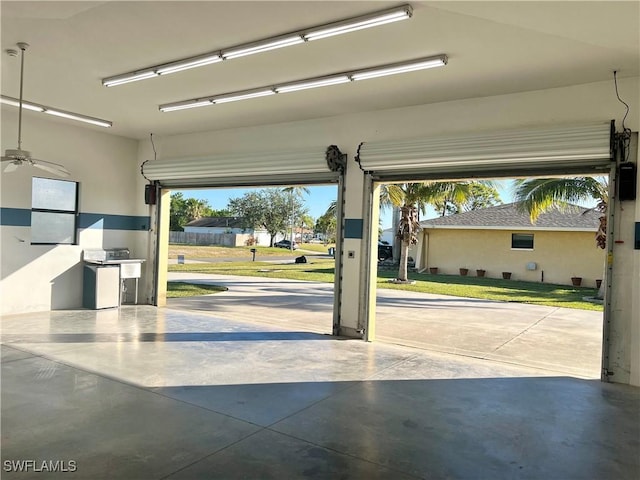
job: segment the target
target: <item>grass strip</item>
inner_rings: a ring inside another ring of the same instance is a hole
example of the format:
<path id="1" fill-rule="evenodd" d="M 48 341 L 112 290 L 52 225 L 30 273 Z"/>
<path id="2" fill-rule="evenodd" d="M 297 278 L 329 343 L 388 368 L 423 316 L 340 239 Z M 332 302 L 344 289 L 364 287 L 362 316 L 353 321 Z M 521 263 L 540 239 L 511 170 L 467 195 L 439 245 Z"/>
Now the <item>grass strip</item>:
<path id="1" fill-rule="evenodd" d="M 393 284 L 388 281 L 396 277 L 397 272 L 393 270 L 379 270 L 376 287 L 433 294 L 530 304 L 534 304 L 597 311 L 602 311 L 603 306 L 583 300 L 583 297 L 593 297 L 598 292 L 594 289 L 554 284 L 439 274 L 435 275 L 425 273 L 421 274 L 413 272 L 409 275 L 410 279 L 415 280 L 415 284 Z M 228 262 L 170 265 L 169 271 L 265 277 L 330 283 L 334 282 L 334 261 L 330 259 L 311 259 L 310 263 L 302 264 L 263 262 Z"/>
<path id="2" fill-rule="evenodd" d="M 205 284 L 198 284 L 183 282 L 167 282 L 167 298 L 175 298 L 214 294 L 223 291 L 229 290 L 225 287 L 217 285 Z"/>

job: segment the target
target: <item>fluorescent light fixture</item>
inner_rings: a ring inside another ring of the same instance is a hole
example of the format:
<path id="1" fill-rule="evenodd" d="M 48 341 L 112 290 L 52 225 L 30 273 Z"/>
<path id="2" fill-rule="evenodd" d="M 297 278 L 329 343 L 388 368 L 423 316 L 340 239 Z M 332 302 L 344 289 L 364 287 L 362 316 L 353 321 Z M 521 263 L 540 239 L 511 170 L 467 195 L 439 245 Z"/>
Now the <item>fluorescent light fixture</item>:
<path id="1" fill-rule="evenodd" d="M 102 82 L 104 86 L 109 87 L 120 85 L 133 82 L 140 80 L 151 78 L 158 74 L 154 71 L 148 71 L 150 72 L 134 73 L 121 75 L 104 79 Z"/>
<path id="2" fill-rule="evenodd" d="M 304 43 L 304 38 L 300 35 L 291 35 L 278 39 L 268 40 L 232 49 L 225 50 L 221 53 L 224 59 L 231 59 L 276 49 L 294 45 Z"/>
<path id="3" fill-rule="evenodd" d="M 396 64 L 380 68 L 374 68 L 356 72 L 351 75 L 351 79 L 356 81 L 409 72 L 443 66 L 448 62 L 446 56 L 442 56 L 437 58 L 429 59 L 422 61 Z"/>
<path id="4" fill-rule="evenodd" d="M 176 111 L 204 106 L 210 105 L 213 103 L 209 98 L 205 100 L 195 100 L 183 102 L 171 105 L 166 107 L 160 108 L 161 111 L 166 112 Z"/>
<path id="5" fill-rule="evenodd" d="M 189 108 L 214 104 L 218 104 L 248 99 L 279 93 L 285 93 L 314 88 L 345 83 L 352 81 L 369 79 L 383 76 L 410 72 L 443 66 L 448 63 L 448 57 L 444 54 L 440 55 L 357 70 L 312 78 L 249 90 L 240 91 L 194 99 L 160 105 L 159 110 L 163 112 L 167 112 Z"/>
<path id="6" fill-rule="evenodd" d="M 406 4 L 401 6 L 351 18 L 271 37 L 254 42 L 243 44 L 145 68 L 103 79 L 102 84 L 107 87 L 116 86 L 169 74 L 226 60 L 286 47 L 303 43 L 307 41 L 316 40 L 411 18 L 413 11 L 411 5 Z"/>
<path id="7" fill-rule="evenodd" d="M 83 122 L 107 128 L 112 126 L 112 123 L 110 122 L 87 116 L 53 109 L 45 108 L 44 113 L 60 117 Z"/>
<path id="8" fill-rule="evenodd" d="M 307 89 L 344 83 L 348 83 L 351 79 L 346 75 L 341 75 L 310 81 L 306 81 L 282 85 L 275 88 L 277 93 L 284 93 L 297 91 Z"/>
<path id="9" fill-rule="evenodd" d="M 196 57 L 192 57 L 190 60 L 174 62 L 158 68 L 155 72 L 159 75 L 168 74 L 215 63 L 222 61 L 224 59 L 217 53 L 213 54 L 207 54 Z"/>
<path id="10" fill-rule="evenodd" d="M 21 105 L 18 99 L 14 99 L 10 97 L 2 96 L 0 98 L 0 103 L 6 104 L 11 106 L 18 107 Z M 39 112 L 43 112 L 45 109 L 41 106 L 27 102 L 23 100 L 22 105 L 23 108 L 29 110 Z"/>
<path id="11" fill-rule="evenodd" d="M 34 111 L 48 114 L 69 119 L 107 128 L 112 127 L 112 122 L 89 116 L 66 111 L 32 102 L 23 101 L 22 108 Z M 2 95 L 0 98 L 0 103 L 9 105 L 19 107 L 19 100 L 14 98 Z"/>
<path id="12" fill-rule="evenodd" d="M 351 32 L 411 18 L 412 14 L 412 7 L 408 5 L 370 15 L 365 17 L 359 17 L 349 20 L 339 22 L 305 32 L 304 36 L 305 40 L 311 41 Z"/>
<path id="13" fill-rule="evenodd" d="M 233 94 L 229 96 L 213 97 L 213 103 L 218 104 L 231 102 L 248 99 L 272 95 L 276 93 L 273 89 L 262 89 L 258 91 L 254 91 L 246 93 Z"/>

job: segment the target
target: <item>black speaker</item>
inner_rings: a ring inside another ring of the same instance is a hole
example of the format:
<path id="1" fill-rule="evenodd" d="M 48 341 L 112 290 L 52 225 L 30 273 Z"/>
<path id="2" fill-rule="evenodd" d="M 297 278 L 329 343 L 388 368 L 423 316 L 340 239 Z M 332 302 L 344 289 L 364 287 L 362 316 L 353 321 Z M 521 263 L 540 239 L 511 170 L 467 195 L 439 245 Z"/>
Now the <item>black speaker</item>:
<path id="1" fill-rule="evenodd" d="M 156 190 L 155 185 L 151 184 L 147 184 L 146 186 L 145 184 L 145 204 L 150 205 L 155 205 L 156 203 Z"/>
<path id="2" fill-rule="evenodd" d="M 618 198 L 620 201 L 631 200 L 636 200 L 637 178 L 637 168 L 635 164 L 631 162 L 624 162 L 619 165 L 618 176 Z"/>

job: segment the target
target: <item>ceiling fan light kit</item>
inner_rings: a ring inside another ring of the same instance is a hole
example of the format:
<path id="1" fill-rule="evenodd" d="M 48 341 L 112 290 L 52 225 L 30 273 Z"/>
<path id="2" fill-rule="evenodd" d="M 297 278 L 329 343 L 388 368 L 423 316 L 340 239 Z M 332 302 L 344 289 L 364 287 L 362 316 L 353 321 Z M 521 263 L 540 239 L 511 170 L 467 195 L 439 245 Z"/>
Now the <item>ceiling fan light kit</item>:
<path id="1" fill-rule="evenodd" d="M 232 101 L 242 100 L 280 93 L 285 93 L 368 79 L 444 66 L 448 64 L 448 57 L 444 53 L 440 55 L 373 67 L 306 79 L 262 88 L 228 93 L 164 104 L 159 106 L 160 112 L 169 112 L 192 108 L 224 103 Z"/>
<path id="2" fill-rule="evenodd" d="M 295 45 L 373 27 L 411 18 L 413 14 L 412 6 L 407 4 L 401 6 L 313 27 L 307 29 L 267 38 L 262 40 L 210 52 L 117 75 L 102 79 L 102 85 L 106 87 L 112 87 L 199 67 L 222 61 Z"/>

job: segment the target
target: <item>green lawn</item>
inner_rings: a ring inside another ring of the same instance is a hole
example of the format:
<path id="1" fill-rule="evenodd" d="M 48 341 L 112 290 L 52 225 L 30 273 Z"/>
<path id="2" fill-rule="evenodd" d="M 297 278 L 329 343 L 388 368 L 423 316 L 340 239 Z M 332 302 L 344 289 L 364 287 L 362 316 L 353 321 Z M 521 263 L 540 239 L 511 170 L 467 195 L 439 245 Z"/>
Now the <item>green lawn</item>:
<path id="1" fill-rule="evenodd" d="M 181 282 L 167 282 L 167 297 L 170 298 L 187 297 L 212 294 L 228 290 L 226 287 L 215 285 L 196 284 Z"/>
<path id="2" fill-rule="evenodd" d="M 241 246 L 235 247 L 213 246 L 202 246 L 190 245 L 170 244 L 168 258 L 175 259 L 181 254 L 187 259 L 205 259 L 228 258 L 245 258 L 250 261 L 253 255 L 251 251 L 252 247 L 256 249 L 256 257 L 273 256 L 299 256 L 303 254 L 296 250 L 292 252 L 288 249 L 262 246 Z M 304 243 L 299 245 L 299 249 L 321 253 L 328 253 L 328 247 L 335 247 L 335 244 L 330 244 L 326 246 L 319 244 Z"/>
<path id="3" fill-rule="evenodd" d="M 410 285 L 389 284 L 389 280 L 395 278 L 396 272 L 392 270 L 382 270 L 378 272 L 377 288 L 387 288 L 427 293 L 512 302 L 544 305 L 589 310 L 602 311 L 603 306 L 582 300 L 584 296 L 595 296 L 597 290 L 588 288 L 578 288 L 570 286 L 508 280 L 450 275 L 437 275 L 412 273 L 408 276 L 417 283 Z M 173 271 L 253 276 L 325 282 L 334 282 L 334 259 L 319 259 L 309 258 L 310 264 L 276 264 L 268 262 L 235 262 L 170 265 L 168 270 Z"/>

